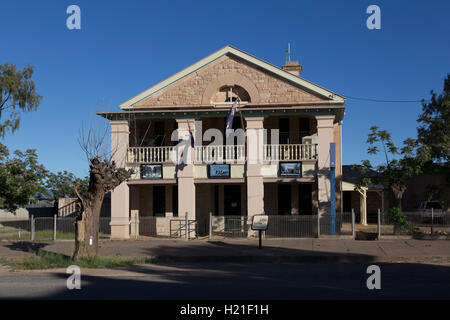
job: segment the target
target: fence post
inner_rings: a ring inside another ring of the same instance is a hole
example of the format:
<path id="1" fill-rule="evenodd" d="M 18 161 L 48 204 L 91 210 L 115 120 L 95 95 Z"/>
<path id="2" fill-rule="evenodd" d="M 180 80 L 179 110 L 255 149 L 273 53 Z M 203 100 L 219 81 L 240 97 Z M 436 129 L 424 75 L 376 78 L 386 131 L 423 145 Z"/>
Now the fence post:
<path id="1" fill-rule="evenodd" d="M 53 239 L 54 241 L 56 240 L 57 224 L 57 214 L 55 214 L 54 217 L 53 235 Z"/>
<path id="2" fill-rule="evenodd" d="M 435 209 L 431 208 L 431 236 L 433 236 L 434 232 L 434 210 Z"/>
<path id="3" fill-rule="evenodd" d="M 139 239 L 138 238 L 138 225 L 139 213 L 137 212 L 136 211 L 134 217 L 135 227 L 134 225 L 135 229 L 135 240 Z"/>
<path id="4" fill-rule="evenodd" d="M 213 239 L 212 238 L 212 213 L 210 210 L 209 215 L 209 240 Z"/>
<path id="5" fill-rule="evenodd" d="M 317 238 L 321 237 L 320 236 L 320 211 L 318 207 L 317 212 Z"/>
<path id="6" fill-rule="evenodd" d="M 355 238 L 356 233 L 355 226 L 355 215 L 353 207 L 351 211 L 352 217 L 352 234 L 354 240 Z"/>
<path id="7" fill-rule="evenodd" d="M 31 222 L 30 220 L 31 226 L 30 225 L 31 232 L 30 236 L 31 236 L 30 240 L 33 241 L 34 241 L 35 237 L 35 225 L 34 216 L 32 213 L 31 218 Z"/>
<path id="8" fill-rule="evenodd" d="M 378 213 L 377 220 L 378 218 L 377 227 L 377 233 L 378 241 L 381 237 L 381 211 L 379 207 L 378 209 Z"/>
<path id="9" fill-rule="evenodd" d="M 188 231 L 189 231 L 188 220 L 188 212 L 185 212 L 185 240 L 187 241 L 189 240 L 189 236 Z"/>

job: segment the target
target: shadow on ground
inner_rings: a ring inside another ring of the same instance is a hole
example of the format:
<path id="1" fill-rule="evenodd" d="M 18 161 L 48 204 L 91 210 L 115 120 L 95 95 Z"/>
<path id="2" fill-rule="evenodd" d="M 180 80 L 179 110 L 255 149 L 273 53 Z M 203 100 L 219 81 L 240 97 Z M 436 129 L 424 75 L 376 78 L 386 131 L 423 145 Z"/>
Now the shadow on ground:
<path id="1" fill-rule="evenodd" d="M 94 276 L 87 271 L 81 274 L 82 290 L 66 290 L 66 281 L 69 275 L 64 273 L 36 273 L 36 281 L 40 281 L 39 276 L 47 277 L 45 281 L 38 282 L 51 288 L 46 294 L 33 293 L 23 294 L 23 298 L 54 299 L 167 299 L 171 300 L 222 299 L 407 299 L 450 299 L 450 268 L 446 266 L 404 263 L 388 264 L 379 264 L 381 268 L 381 290 L 368 290 L 366 283 L 368 277 L 367 268 L 371 263 L 371 255 L 351 255 L 361 259 L 361 263 L 340 263 L 347 260 L 349 255 L 320 253 L 325 260 L 300 264 L 300 259 L 294 263 L 280 263 L 277 257 L 269 256 L 275 251 L 279 257 L 306 257 L 309 251 L 305 250 L 272 247 L 267 247 L 261 250 L 257 260 L 246 261 L 246 256 L 258 249 L 253 244 L 231 244 L 218 241 L 213 241 L 191 248 L 168 246 L 163 245 L 150 249 L 148 254 L 174 259 L 173 262 L 162 262 L 156 265 L 146 265 L 122 268 L 117 270 L 134 272 L 132 274 L 121 272 L 108 276 L 113 271 L 106 271 L 99 276 Z M 229 262 L 226 257 L 231 251 L 240 253 L 241 256 L 229 255 Z M 20 273 L 15 280 L 20 281 Z M 26 247 L 17 246 L 19 250 Z M 221 255 L 217 254 L 222 249 Z"/>

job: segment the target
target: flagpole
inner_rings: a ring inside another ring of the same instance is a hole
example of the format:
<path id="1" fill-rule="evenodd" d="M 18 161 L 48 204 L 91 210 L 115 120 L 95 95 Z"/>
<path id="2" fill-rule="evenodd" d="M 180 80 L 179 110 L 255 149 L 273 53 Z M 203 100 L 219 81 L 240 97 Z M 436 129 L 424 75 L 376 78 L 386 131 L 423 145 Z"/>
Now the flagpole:
<path id="1" fill-rule="evenodd" d="M 240 113 L 241 125 L 243 130 L 245 131 L 244 123 L 243 120 L 243 116 L 241 110 L 240 103 L 240 99 L 237 99 L 239 111 Z"/>

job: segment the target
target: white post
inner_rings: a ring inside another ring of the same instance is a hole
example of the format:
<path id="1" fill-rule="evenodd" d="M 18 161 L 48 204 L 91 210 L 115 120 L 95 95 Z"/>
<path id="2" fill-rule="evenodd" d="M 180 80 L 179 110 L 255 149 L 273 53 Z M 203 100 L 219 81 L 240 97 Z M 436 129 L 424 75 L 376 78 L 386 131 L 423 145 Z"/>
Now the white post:
<path id="1" fill-rule="evenodd" d="M 212 213 L 210 210 L 209 215 L 209 240 L 211 240 L 212 236 Z"/>
<path id="2" fill-rule="evenodd" d="M 380 240 L 381 236 L 381 211 L 378 207 L 378 221 L 377 225 L 378 231 L 377 229 L 378 236 L 378 240 Z"/>
<path id="3" fill-rule="evenodd" d="M 431 208 L 431 236 L 433 236 L 434 232 L 434 210 L 435 209 Z"/>
<path id="4" fill-rule="evenodd" d="M 53 238 L 54 242 L 56 240 L 57 224 L 57 216 L 55 213 L 54 218 L 54 227 L 53 234 Z"/>
<path id="5" fill-rule="evenodd" d="M 189 240 L 189 236 L 188 223 L 189 222 L 188 219 L 188 212 L 186 212 L 185 215 L 185 240 L 187 241 Z"/>
<path id="6" fill-rule="evenodd" d="M 353 207 L 351 211 L 352 215 L 352 234 L 354 240 L 355 238 L 356 233 L 355 226 L 355 215 Z"/>
<path id="7" fill-rule="evenodd" d="M 35 225 L 34 216 L 32 213 L 31 218 L 31 222 L 30 220 L 31 226 L 30 225 L 31 233 L 31 239 L 29 240 L 34 241 L 35 237 Z"/>
<path id="8" fill-rule="evenodd" d="M 321 237 L 320 236 L 320 210 L 318 207 L 317 212 L 317 238 Z"/>

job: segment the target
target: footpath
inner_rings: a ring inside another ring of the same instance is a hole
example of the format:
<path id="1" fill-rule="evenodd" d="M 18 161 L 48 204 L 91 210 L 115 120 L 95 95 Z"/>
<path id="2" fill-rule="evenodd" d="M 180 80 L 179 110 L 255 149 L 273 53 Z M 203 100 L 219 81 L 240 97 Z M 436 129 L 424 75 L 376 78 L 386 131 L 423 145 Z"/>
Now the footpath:
<path id="1" fill-rule="evenodd" d="M 408 263 L 421 263 L 450 265 L 450 240 L 419 240 L 411 239 L 405 240 L 397 239 L 393 240 L 363 241 L 321 238 L 302 239 L 263 240 L 262 249 L 258 249 L 258 241 L 249 239 L 238 239 L 193 240 L 189 241 L 179 240 L 163 240 L 159 239 L 141 240 L 115 241 L 109 240 L 101 241 L 99 247 L 99 255 L 114 257 L 137 257 L 156 258 L 162 262 L 234 262 L 249 263 L 253 262 L 266 263 Z M 22 259 L 32 255 L 41 250 L 64 254 L 70 256 L 74 248 L 74 241 L 36 242 L 0 241 L 0 258 L 11 259 Z"/>

